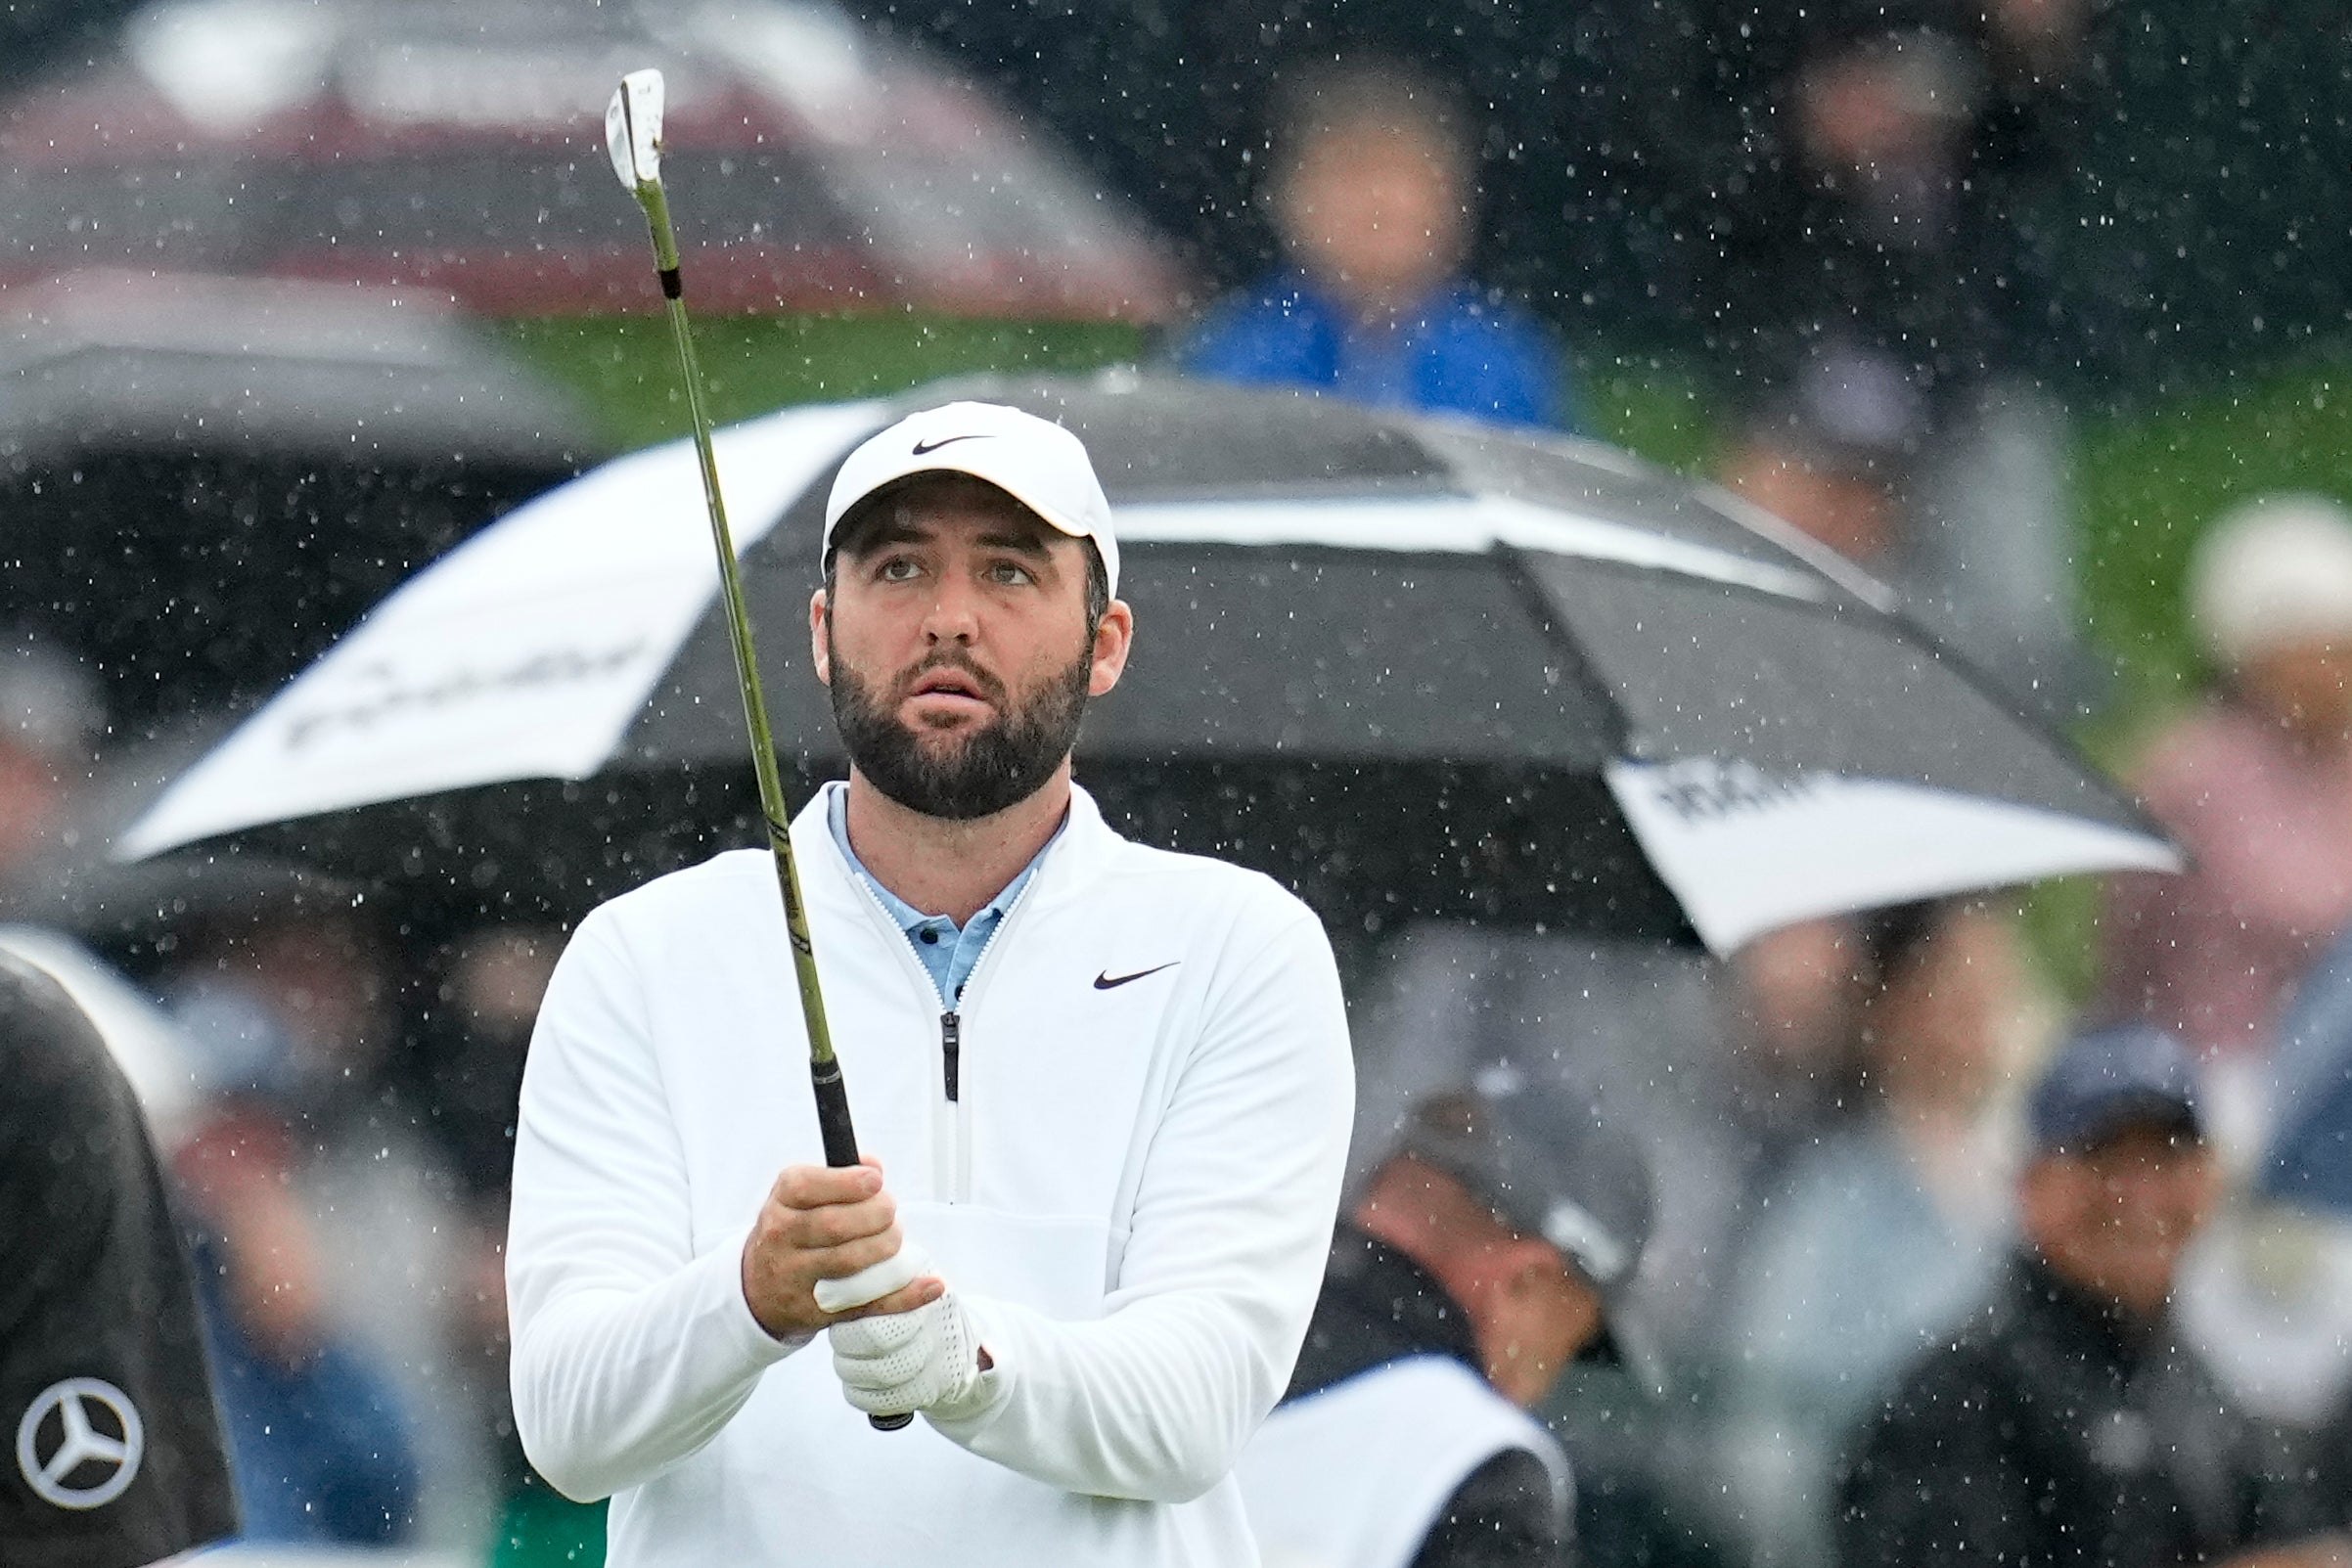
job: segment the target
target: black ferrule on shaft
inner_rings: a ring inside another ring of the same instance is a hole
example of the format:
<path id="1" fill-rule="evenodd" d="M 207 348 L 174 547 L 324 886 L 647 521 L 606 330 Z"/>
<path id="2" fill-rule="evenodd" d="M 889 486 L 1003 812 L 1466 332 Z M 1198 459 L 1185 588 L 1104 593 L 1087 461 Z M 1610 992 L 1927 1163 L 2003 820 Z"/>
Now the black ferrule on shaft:
<path id="1" fill-rule="evenodd" d="M 831 1168 L 856 1167 L 860 1158 L 843 1079 L 837 1059 L 824 1064 L 811 1063 L 811 1072 L 817 1115 L 826 1162 Z"/>
<path id="2" fill-rule="evenodd" d="M 657 274 L 664 299 L 675 300 L 682 298 L 682 277 L 680 268 L 676 267 L 660 268 Z"/>

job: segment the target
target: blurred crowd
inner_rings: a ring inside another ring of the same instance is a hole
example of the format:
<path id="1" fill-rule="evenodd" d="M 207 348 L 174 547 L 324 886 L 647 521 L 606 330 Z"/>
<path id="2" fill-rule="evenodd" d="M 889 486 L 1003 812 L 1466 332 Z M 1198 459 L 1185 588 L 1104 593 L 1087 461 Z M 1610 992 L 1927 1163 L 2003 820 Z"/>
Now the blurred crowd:
<path id="1" fill-rule="evenodd" d="M 1397 935 L 1351 998 L 1360 1072 L 1355 1224 L 1441 1273 L 1444 1236 L 1379 1214 L 1400 1145 L 1429 1163 L 1431 1096 L 1510 1098 L 1537 1138 L 1573 1145 L 1596 1117 L 1632 1142 L 1651 1187 L 1638 1274 L 1606 1282 L 1612 1356 L 1497 1388 L 1565 1445 L 1587 1563 L 1767 1564 L 1944 1560 L 1932 1433 L 1971 1426 L 1996 1451 L 2013 1430 L 1974 1412 L 2025 1346 L 2060 1342 L 2098 1471 L 2180 1532 L 2146 1561 L 2202 1560 L 2352 1525 L 2352 516 L 2338 497 L 2250 494 L 2203 530 L 2180 611 L 2209 662 L 2207 688 L 2135 746 L 2129 782 L 2192 856 L 2187 875 L 2120 877 L 2100 892 L 2096 984 L 2078 1005 L 2037 963 L 2018 895 L 1907 907 L 1778 930 L 1722 963 L 1685 952 L 1431 922 Z M 136 926 L 94 933 L 174 1017 L 204 1099 L 171 1142 L 251 1539 L 436 1546 L 519 1561 L 595 1530 L 529 1478 L 506 1411 L 501 1236 L 515 1100 L 535 1008 L 564 933 L 532 924 L 407 922 L 294 873 L 170 895 Z M 1741 387 L 1712 475 L 1794 543 L 1861 562 L 2016 700 L 2072 720 L 2103 694 L 2073 598 L 2065 411 L 2030 370 L 2042 311 L 2031 189 L 2060 164 L 2097 10 L 2090 0 L 1997 0 L 1988 6 L 1812 7 L 1770 24 L 1732 3 L 1690 11 L 1717 46 L 1684 92 L 1739 165 L 1691 175 L 1718 191 Z M 1165 344 L 1171 366 L 1199 377 L 1578 434 L 1591 428 L 1573 342 L 1471 273 L 1491 108 L 1411 61 L 1356 57 L 1294 72 L 1266 105 L 1260 196 L 1282 257 Z M 98 853 L 106 698 L 68 657 L 27 638 L 0 647 L 0 881 L 11 917 L 38 914 L 47 879 Z M 2204 1443 L 2218 1494 L 2178 1500 L 2151 1456 Z M 1970 1460 L 2034 1506 L 2036 1455 L 1994 1452 Z M 2187 1437 L 2162 1424 L 2190 1406 L 2230 1415 Z"/>

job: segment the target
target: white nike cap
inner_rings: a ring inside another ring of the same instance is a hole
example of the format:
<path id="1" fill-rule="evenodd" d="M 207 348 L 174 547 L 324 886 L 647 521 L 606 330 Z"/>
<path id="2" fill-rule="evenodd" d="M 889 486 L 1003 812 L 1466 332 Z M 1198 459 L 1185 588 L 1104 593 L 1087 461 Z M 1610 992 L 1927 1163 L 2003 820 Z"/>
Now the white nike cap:
<path id="1" fill-rule="evenodd" d="M 1063 534 L 1093 541 L 1103 560 L 1111 598 L 1118 591 L 1119 554 L 1107 499 L 1080 438 L 1061 426 L 1011 407 L 962 400 L 911 415 L 864 441 L 843 460 L 828 498 L 822 551 L 831 553 L 836 526 L 853 507 L 884 485 L 921 472 L 966 473 L 1000 488 Z"/>

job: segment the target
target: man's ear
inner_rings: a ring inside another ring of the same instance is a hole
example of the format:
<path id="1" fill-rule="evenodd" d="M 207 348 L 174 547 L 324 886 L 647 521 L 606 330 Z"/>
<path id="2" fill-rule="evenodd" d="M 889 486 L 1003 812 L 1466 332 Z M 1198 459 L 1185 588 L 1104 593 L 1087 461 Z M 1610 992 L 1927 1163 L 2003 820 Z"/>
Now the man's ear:
<path id="1" fill-rule="evenodd" d="M 809 624 L 812 663 L 817 678 L 821 684 L 830 685 L 830 633 L 827 593 L 822 587 L 812 594 L 809 608 Z"/>
<path id="2" fill-rule="evenodd" d="M 1535 1298 L 1554 1290 L 1561 1265 L 1559 1253 L 1548 1243 L 1535 1237 L 1515 1237 L 1508 1245 L 1508 1261 L 1503 1273 L 1507 1292 L 1520 1299 Z"/>
<path id="3" fill-rule="evenodd" d="M 1133 633 L 1133 618 L 1131 609 L 1124 601 L 1113 600 L 1107 608 L 1096 629 L 1088 690 L 1090 696 L 1101 696 L 1111 691 L 1120 679 L 1131 648 Z"/>

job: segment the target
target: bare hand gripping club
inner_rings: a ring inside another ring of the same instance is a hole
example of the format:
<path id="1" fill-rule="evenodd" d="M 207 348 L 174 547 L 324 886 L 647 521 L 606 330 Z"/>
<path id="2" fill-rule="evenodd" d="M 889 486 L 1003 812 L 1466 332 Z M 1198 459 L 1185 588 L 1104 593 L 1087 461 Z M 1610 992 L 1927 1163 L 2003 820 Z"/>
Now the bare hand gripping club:
<path id="1" fill-rule="evenodd" d="M 679 257 L 660 170 L 663 79 L 657 69 L 628 72 L 611 102 L 606 118 L 607 146 L 616 174 L 646 214 L 684 385 L 765 824 L 779 881 L 806 1033 L 817 1116 L 828 1166 L 854 1167 L 859 1155 L 841 1071 L 832 1044 L 789 834 L 789 821 L 731 530 L 726 520 L 702 389 L 684 302 Z M 870 1415 L 873 1426 L 887 1431 L 907 1426 L 912 1415 Z"/>

